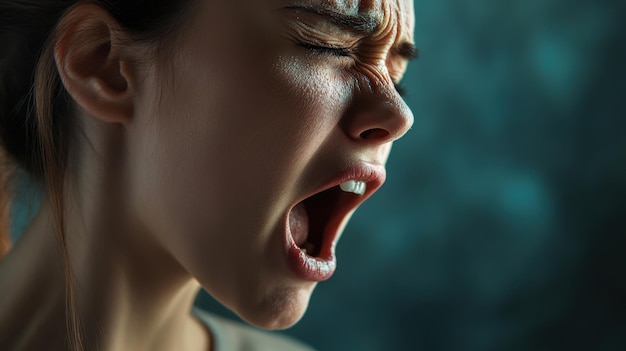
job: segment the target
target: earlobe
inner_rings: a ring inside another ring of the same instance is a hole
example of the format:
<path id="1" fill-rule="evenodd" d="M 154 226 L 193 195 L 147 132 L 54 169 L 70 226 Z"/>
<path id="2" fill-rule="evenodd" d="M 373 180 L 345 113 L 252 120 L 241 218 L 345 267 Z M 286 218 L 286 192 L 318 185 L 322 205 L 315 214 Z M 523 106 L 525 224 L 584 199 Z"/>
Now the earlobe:
<path id="1" fill-rule="evenodd" d="M 132 116 L 133 111 L 134 95 L 132 73 L 129 57 L 124 56 L 125 33 L 111 16 L 102 8 L 93 4 L 85 4 L 74 7 L 64 15 L 57 29 L 54 51 L 56 65 L 65 88 L 80 107 L 93 117 L 109 123 L 126 123 Z"/>

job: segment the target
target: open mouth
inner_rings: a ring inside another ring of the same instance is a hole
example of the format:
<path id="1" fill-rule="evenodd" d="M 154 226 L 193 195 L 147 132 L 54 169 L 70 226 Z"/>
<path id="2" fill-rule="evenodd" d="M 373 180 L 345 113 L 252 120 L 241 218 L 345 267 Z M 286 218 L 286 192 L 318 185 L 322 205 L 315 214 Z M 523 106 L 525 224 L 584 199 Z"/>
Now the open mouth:
<path id="1" fill-rule="evenodd" d="M 289 225 L 292 236 L 296 245 L 307 255 L 313 257 L 327 257 L 331 256 L 334 245 L 335 234 L 345 217 L 358 206 L 366 187 L 365 183 L 359 182 L 359 186 L 363 189 L 362 193 L 357 193 L 345 191 L 338 186 L 325 190 L 305 199 L 296 205 L 289 214 Z"/>
<path id="2" fill-rule="evenodd" d="M 385 177 L 384 167 L 364 164 L 359 164 L 345 170 L 316 191 L 293 205 L 286 214 L 285 220 L 286 242 L 286 249 L 288 264 L 293 272 L 302 279 L 312 281 L 322 281 L 331 277 L 336 267 L 335 245 L 343 224 L 351 213 L 383 184 Z"/>

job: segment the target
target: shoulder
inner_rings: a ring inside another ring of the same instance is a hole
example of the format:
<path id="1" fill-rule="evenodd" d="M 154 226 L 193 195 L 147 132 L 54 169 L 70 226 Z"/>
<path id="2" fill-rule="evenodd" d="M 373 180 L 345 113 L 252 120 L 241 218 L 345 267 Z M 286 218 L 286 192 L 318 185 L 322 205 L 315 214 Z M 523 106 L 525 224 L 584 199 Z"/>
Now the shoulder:
<path id="1" fill-rule="evenodd" d="M 288 351 L 315 351 L 311 347 L 287 336 L 272 332 L 262 331 L 228 319 L 209 313 L 198 308 L 194 308 L 191 313 L 198 318 L 210 331 L 213 341 L 215 351 L 279 351 L 283 350 Z"/>

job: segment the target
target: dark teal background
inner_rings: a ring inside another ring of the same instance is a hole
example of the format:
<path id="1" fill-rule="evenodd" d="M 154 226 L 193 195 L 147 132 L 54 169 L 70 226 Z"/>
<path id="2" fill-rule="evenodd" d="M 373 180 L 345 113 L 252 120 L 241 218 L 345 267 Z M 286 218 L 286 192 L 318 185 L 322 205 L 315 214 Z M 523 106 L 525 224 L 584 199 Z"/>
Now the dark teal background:
<path id="1" fill-rule="evenodd" d="M 304 319 L 288 332 L 324 351 L 365 350 L 626 350 L 626 121 L 624 117 L 626 44 L 625 1 L 538 0 L 448 0 L 416 1 L 416 41 L 422 57 L 411 65 L 404 82 L 409 92 L 407 100 L 416 115 L 413 129 L 395 145 L 389 164 L 387 184 L 355 214 L 338 247 L 339 266 L 334 278 L 318 286 Z M 203 295 L 198 303 L 220 313 L 231 314 Z"/>

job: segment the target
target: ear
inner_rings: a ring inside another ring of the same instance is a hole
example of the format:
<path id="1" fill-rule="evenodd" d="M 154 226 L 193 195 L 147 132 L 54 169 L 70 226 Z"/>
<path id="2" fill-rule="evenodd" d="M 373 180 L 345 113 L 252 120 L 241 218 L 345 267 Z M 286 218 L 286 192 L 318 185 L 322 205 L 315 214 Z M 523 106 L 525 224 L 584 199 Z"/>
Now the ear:
<path id="1" fill-rule="evenodd" d="M 57 28 L 56 40 L 54 44 L 54 55 L 57 68 L 62 81 L 66 89 L 79 106 L 91 116 L 105 122 L 112 123 L 127 123 L 132 116 L 133 110 L 135 82 L 133 77 L 131 57 L 126 57 L 128 39 L 125 33 L 114 19 L 102 7 L 92 4 L 83 4 L 71 8 L 63 17 Z"/>

